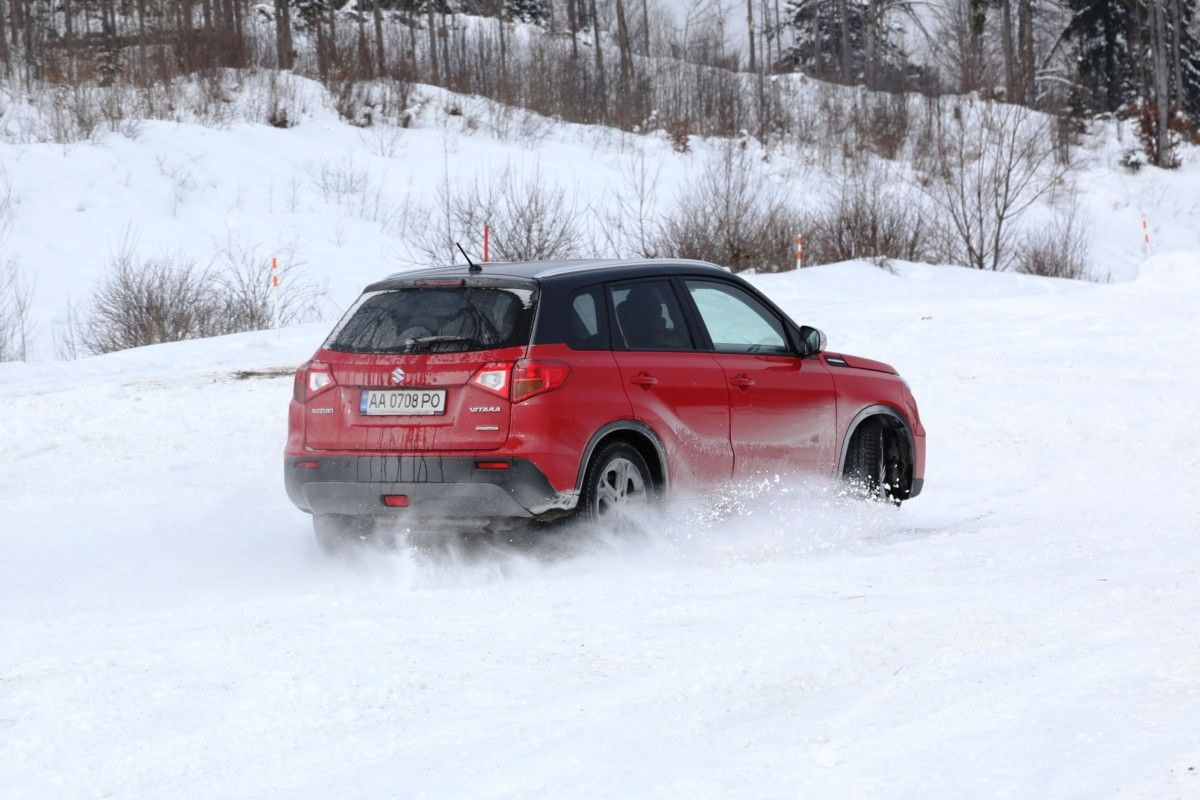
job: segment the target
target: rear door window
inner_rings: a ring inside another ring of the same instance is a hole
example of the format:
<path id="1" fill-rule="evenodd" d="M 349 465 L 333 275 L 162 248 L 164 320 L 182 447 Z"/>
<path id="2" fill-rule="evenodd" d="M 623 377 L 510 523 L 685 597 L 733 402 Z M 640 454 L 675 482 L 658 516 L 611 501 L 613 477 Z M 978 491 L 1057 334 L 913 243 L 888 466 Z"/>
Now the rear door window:
<path id="1" fill-rule="evenodd" d="M 684 319 L 682 311 L 670 282 L 666 280 L 652 280 L 609 285 L 619 337 L 627 350 L 660 351 L 681 351 L 694 349 L 694 345 Z"/>
<path id="2" fill-rule="evenodd" d="M 528 344 L 536 297 L 533 288 L 455 286 L 449 287 L 415 287 L 364 293 L 324 344 L 326 348 L 337 351 L 360 353 L 381 353 L 464 352 L 495 349 Z"/>

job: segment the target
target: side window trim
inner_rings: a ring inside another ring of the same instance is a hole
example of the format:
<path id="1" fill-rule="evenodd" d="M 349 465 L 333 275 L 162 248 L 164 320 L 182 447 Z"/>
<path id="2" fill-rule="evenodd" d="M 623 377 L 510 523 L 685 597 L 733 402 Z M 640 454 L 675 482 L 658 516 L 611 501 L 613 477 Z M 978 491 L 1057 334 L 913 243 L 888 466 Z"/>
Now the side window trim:
<path id="1" fill-rule="evenodd" d="M 640 278 L 624 279 L 605 283 L 603 292 L 609 313 L 610 344 L 613 351 L 642 352 L 633 350 L 626 346 L 623 333 L 616 315 L 616 304 L 612 295 L 613 291 L 634 284 L 656 282 L 665 283 L 673 295 L 682 317 L 681 321 L 684 325 L 691 347 L 685 350 L 661 350 L 645 352 L 706 352 L 704 341 L 691 317 L 689 307 L 690 297 L 681 296 L 680 287 L 676 285 L 676 276 L 672 274 L 662 274 Z"/>
<path id="2" fill-rule="evenodd" d="M 716 353 L 716 347 L 691 293 L 685 282 L 706 283 L 726 287 L 742 293 L 779 325 L 785 343 L 788 349 L 786 354 L 777 353 L 773 355 L 801 356 L 793 339 L 788 321 L 780 316 L 775 309 L 737 283 L 707 276 L 693 275 L 675 276 L 679 284 L 679 289 L 684 296 L 687 307 L 686 315 L 690 316 L 694 315 L 695 323 L 703 332 L 703 337 L 709 351 Z"/>
<path id="3" fill-rule="evenodd" d="M 684 282 L 691 276 L 675 274 L 669 277 L 673 288 L 683 307 L 683 312 L 689 328 L 693 333 L 693 340 L 697 343 L 697 348 L 706 352 L 715 352 L 715 346 L 693 299 Z"/>

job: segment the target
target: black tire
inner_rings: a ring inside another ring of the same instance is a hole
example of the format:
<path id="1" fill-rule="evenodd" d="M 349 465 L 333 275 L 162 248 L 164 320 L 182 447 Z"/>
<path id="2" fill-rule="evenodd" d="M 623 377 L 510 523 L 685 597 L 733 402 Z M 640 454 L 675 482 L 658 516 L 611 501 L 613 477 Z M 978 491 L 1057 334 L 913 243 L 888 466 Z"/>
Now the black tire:
<path id="1" fill-rule="evenodd" d="M 605 529 L 622 531 L 636 529 L 640 523 L 639 516 L 656 497 L 656 490 L 650 470 L 643 456 L 631 445 L 625 442 L 613 442 L 605 446 L 593 455 L 585 474 L 582 494 L 576 512 L 579 518 L 589 521 Z"/>
<path id="2" fill-rule="evenodd" d="M 348 551 L 353 548 L 362 546 L 374 540 L 376 523 L 373 517 L 332 514 L 313 515 L 314 534 L 318 545 L 323 552 L 330 555 Z"/>
<path id="3" fill-rule="evenodd" d="M 868 499 L 899 505 L 905 495 L 904 480 L 905 471 L 897 440 L 878 418 L 869 418 L 856 429 L 848 451 L 843 476 L 854 492 Z"/>

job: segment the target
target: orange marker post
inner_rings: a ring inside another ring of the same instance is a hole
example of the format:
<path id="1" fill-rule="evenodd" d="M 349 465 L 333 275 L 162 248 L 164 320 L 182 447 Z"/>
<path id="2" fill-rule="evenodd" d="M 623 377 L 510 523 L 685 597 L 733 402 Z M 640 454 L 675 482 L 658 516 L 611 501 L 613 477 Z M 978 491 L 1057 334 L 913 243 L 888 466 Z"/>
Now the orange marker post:
<path id="1" fill-rule="evenodd" d="M 280 326 L 279 282 L 278 266 L 276 257 L 272 257 L 271 262 L 272 307 L 274 328 L 278 330 Z"/>
<path id="2" fill-rule="evenodd" d="M 803 265 L 803 236 L 798 233 L 795 237 L 795 265 L 797 270 L 801 269 Z"/>
<path id="3" fill-rule="evenodd" d="M 483 263 L 487 263 L 489 259 L 489 241 L 490 225 L 485 224 L 483 232 L 483 248 L 482 257 Z"/>
<path id="4" fill-rule="evenodd" d="M 1144 236 L 1143 246 L 1144 252 L 1144 257 L 1148 256 L 1148 254 L 1150 247 L 1150 237 L 1147 222 L 1145 218 L 1142 219 L 1142 224 Z"/>

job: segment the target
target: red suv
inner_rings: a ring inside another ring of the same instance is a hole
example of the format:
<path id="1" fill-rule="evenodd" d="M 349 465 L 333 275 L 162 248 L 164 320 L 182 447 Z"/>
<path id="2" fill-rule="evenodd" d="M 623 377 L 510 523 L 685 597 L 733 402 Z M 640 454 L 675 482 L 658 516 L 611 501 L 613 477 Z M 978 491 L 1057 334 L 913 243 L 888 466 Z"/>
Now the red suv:
<path id="1" fill-rule="evenodd" d="M 827 352 L 822 332 L 795 324 L 755 287 L 711 263 L 666 260 L 493 263 L 399 273 L 367 287 L 316 354 L 296 372 L 285 461 L 286 489 L 295 505 L 311 514 L 322 546 L 369 536 L 380 519 L 397 518 L 403 526 L 495 530 L 577 514 L 604 522 L 623 519 L 628 508 L 668 492 L 691 491 L 766 474 L 801 473 L 848 478 L 867 493 L 896 503 L 919 494 L 923 484 L 924 434 L 913 395 L 892 367 L 869 359 Z"/>

